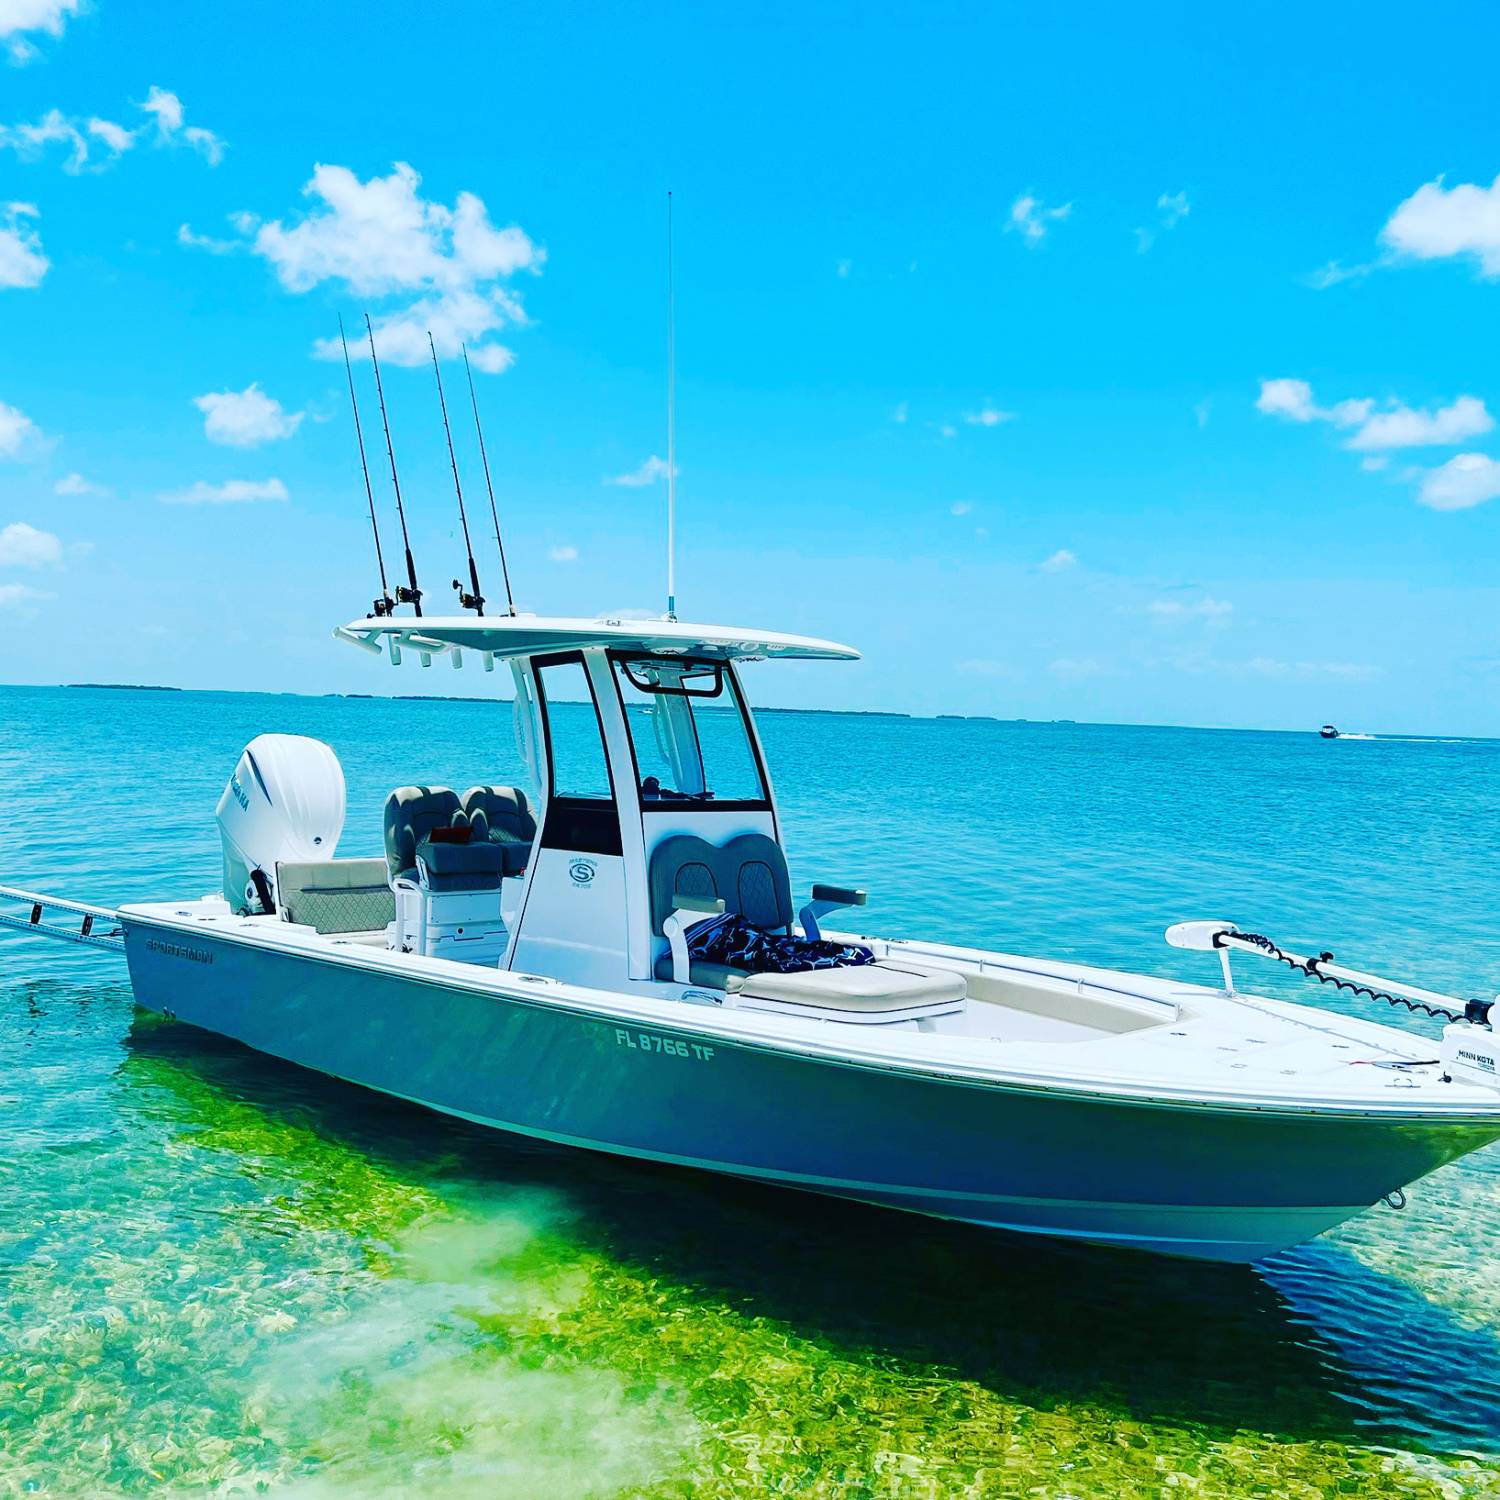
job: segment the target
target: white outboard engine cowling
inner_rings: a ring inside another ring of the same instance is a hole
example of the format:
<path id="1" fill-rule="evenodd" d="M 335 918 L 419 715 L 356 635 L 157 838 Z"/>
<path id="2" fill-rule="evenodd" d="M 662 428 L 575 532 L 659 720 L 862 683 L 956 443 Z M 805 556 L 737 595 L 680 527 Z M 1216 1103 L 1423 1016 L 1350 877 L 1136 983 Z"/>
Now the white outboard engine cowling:
<path id="1" fill-rule="evenodd" d="M 346 784 L 340 763 L 331 747 L 317 739 L 287 734 L 262 734 L 253 739 L 243 752 L 215 809 L 223 847 L 224 895 L 232 910 L 244 914 L 276 911 L 275 875 L 278 860 L 311 862 L 332 859 L 343 829 L 346 811 Z"/>

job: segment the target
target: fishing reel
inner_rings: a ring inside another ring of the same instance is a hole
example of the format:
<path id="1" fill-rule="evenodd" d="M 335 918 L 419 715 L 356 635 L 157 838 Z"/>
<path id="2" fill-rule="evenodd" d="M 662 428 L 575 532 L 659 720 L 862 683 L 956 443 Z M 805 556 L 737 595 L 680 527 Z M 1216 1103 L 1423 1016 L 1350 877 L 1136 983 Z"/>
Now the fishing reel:
<path id="1" fill-rule="evenodd" d="M 396 601 L 392 599 L 388 592 L 383 594 L 372 602 L 372 618 L 384 618 L 392 615 L 396 606 Z"/>
<path id="2" fill-rule="evenodd" d="M 484 611 L 484 597 L 476 592 L 472 593 L 465 590 L 459 579 L 453 579 L 452 586 L 457 593 L 461 609 L 474 610 L 476 614 L 482 615 Z"/>
<path id="3" fill-rule="evenodd" d="M 420 603 L 423 591 L 415 587 L 410 587 L 398 584 L 395 593 L 395 603 L 409 603 L 415 606 L 420 614 Z"/>

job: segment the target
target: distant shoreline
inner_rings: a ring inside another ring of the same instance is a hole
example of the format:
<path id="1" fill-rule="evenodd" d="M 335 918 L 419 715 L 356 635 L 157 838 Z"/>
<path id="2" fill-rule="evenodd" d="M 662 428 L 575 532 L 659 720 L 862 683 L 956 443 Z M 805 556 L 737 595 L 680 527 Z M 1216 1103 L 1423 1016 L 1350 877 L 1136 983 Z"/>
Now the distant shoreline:
<path id="1" fill-rule="evenodd" d="M 1055 728 L 1118 728 L 1278 734 L 1318 737 L 1318 727 L 1262 727 L 1237 725 L 1142 723 L 1051 718 L 1005 717 L 993 714 L 921 713 L 893 710 L 756 705 L 757 715 L 853 717 L 935 723 L 990 723 Z M 287 691 L 186 688 L 155 684 L 83 682 L 59 684 L 0 683 L 0 689 L 71 691 L 125 691 L 187 694 L 222 693 L 251 696 L 384 702 L 510 704 L 509 698 L 468 695 L 417 694 L 378 694 L 359 692 L 302 693 Z M 1339 741 L 1401 741 L 1493 743 L 1500 737 L 1448 732 L 1379 731 L 1345 733 Z"/>

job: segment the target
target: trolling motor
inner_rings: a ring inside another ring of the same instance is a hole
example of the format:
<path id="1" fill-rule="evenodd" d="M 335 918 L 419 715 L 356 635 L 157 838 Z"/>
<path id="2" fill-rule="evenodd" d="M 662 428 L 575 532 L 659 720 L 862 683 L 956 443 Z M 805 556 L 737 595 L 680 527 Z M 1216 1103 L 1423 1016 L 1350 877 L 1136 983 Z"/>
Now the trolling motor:
<path id="1" fill-rule="evenodd" d="M 1443 1028 L 1440 1057 L 1444 1080 L 1500 1088 L 1500 1000 L 1461 999 L 1337 964 L 1331 951 L 1308 957 L 1286 950 L 1261 934 L 1243 932 L 1229 922 L 1200 920 L 1173 924 L 1164 934 L 1169 945 L 1187 950 L 1219 952 L 1226 997 L 1236 994 L 1229 955 L 1236 950 L 1282 963 L 1296 972 L 1348 992 L 1383 1001 L 1448 1022 Z"/>

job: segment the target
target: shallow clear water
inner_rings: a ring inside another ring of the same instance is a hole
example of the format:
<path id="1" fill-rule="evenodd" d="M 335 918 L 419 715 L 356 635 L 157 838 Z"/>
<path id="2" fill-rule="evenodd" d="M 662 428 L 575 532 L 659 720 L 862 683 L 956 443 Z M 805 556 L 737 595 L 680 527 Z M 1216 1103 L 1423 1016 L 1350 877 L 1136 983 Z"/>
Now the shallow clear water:
<path id="1" fill-rule="evenodd" d="M 1201 1266 L 1031 1241 L 503 1138 L 395 1104 L 134 1011 L 119 959 L 2 934 L 0 964 L 0 1494 L 612 1495 L 1472 1495 L 1500 1493 L 1500 1155 L 1486 1151 L 1423 1182 L 1403 1214 L 1381 1209 L 1254 1270 Z M 1164 947 L 1163 926 L 1187 916 L 1224 917 L 1469 994 L 1499 986 L 1500 743 L 1322 742 L 1311 736 L 768 714 L 762 729 L 786 810 L 796 883 L 825 877 L 870 887 L 872 926 L 1208 978 L 1213 961 Z M 351 784 L 344 853 L 377 852 L 380 804 L 393 783 L 516 778 L 508 710 L 485 704 L 0 688 L 0 878 L 107 902 L 218 889 L 212 807 L 241 747 L 262 729 L 316 734 L 335 745 Z M 1295 995 L 1298 981 L 1245 963 L 1260 988 Z"/>

